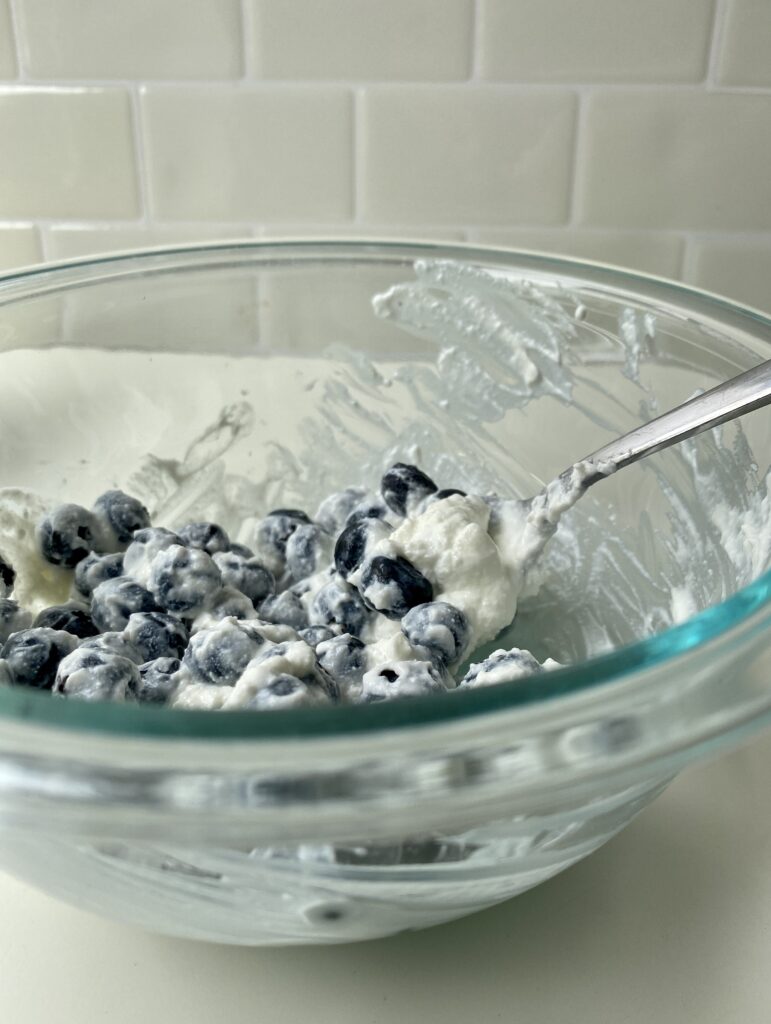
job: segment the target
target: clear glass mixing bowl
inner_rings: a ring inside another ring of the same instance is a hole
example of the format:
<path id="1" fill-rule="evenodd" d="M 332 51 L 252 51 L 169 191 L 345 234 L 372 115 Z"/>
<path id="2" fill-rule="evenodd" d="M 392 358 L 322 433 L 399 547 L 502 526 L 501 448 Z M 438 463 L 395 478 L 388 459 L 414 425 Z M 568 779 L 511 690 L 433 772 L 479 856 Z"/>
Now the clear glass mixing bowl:
<path id="1" fill-rule="evenodd" d="M 770 575 L 761 550 L 750 578 L 713 545 L 701 560 L 702 597 L 683 621 L 652 615 L 645 635 L 622 614 L 607 633 L 616 649 L 581 658 L 581 640 L 554 626 L 551 652 L 579 662 L 542 677 L 444 696 L 367 706 L 270 713 L 209 713 L 64 701 L 17 688 L 0 689 L 0 864 L 11 873 L 81 907 L 175 935 L 242 944 L 317 943 L 373 937 L 453 919 L 526 890 L 590 853 L 631 820 L 686 763 L 731 746 L 766 724 L 771 712 Z M 577 324 L 573 337 L 554 331 L 573 376 L 573 395 L 544 394 L 518 406 L 486 354 L 448 385 L 456 398 L 484 383 L 481 413 L 452 435 L 451 464 L 468 480 L 483 466 L 513 494 L 531 494 L 545 480 L 647 414 L 633 379 L 639 369 L 661 410 L 769 356 L 771 323 L 759 314 L 676 284 L 596 265 L 499 250 L 410 244 L 316 242 L 225 245 L 140 253 L 29 270 L 0 279 L 0 485 L 87 503 L 109 484 L 142 490 L 170 522 L 184 513 L 251 500 L 298 503 L 369 473 L 391 442 L 401 452 L 418 422 L 430 470 L 450 466 L 431 446 L 451 424 L 433 369 L 447 333 L 406 332 L 399 323 L 372 317 L 372 294 L 414 278 L 414 261 L 448 260 L 488 272 L 501 285 L 534 290 L 544 308 Z M 658 470 L 627 469 L 586 496 L 587 511 L 612 532 L 626 529 L 636 560 L 655 566 L 669 527 L 661 495 L 677 486 L 681 504 L 693 503 L 692 542 L 699 548 L 699 494 L 688 490 L 682 453 L 659 455 Z M 771 423 L 767 414 L 755 413 L 725 472 L 741 462 L 767 468 Z M 359 408 L 328 403 L 355 382 Z M 630 324 L 646 325 L 642 344 L 619 345 Z M 584 604 L 603 599 L 595 580 Z M 411 373 L 385 380 L 395 366 Z M 743 504 L 738 475 L 734 502 Z"/>

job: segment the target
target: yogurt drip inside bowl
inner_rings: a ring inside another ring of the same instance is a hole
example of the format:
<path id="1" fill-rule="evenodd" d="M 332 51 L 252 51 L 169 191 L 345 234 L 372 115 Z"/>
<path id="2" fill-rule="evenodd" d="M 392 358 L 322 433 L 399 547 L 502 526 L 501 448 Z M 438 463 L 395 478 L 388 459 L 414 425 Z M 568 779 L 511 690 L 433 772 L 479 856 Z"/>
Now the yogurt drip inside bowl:
<path id="1" fill-rule="evenodd" d="M 363 334 L 386 325 L 389 339 L 362 350 L 342 341 L 288 355 L 256 351 L 238 355 L 92 350 L 75 360 L 72 348 L 4 353 L 3 408 L 11 420 L 23 404 L 51 397 L 67 414 L 57 425 L 57 449 L 69 453 L 66 466 L 40 457 L 46 440 L 31 433 L 15 453 L 4 455 L 3 479 L 20 485 L 0 491 L 0 550 L 17 570 L 15 597 L 33 612 L 68 598 L 72 576 L 40 560 L 33 533 L 42 516 L 60 501 L 91 501 L 105 487 L 120 486 L 147 505 L 154 525 L 174 530 L 194 521 L 211 520 L 257 551 L 261 518 L 274 506 L 325 509 L 331 491 L 360 486 L 363 503 L 377 500 L 382 471 L 395 461 L 420 465 L 443 487 L 463 490 L 435 502 L 430 496 L 392 521 L 393 530 L 368 542 L 368 558 L 408 561 L 431 581 L 438 599 L 462 610 L 470 638 L 454 676 L 474 686 L 518 677 L 523 662 L 501 657 L 508 648 L 522 649 L 535 667 L 574 663 L 662 630 L 725 598 L 765 570 L 771 557 L 767 467 L 758 466 L 741 424 L 693 440 L 605 484 L 578 504 L 582 466 L 575 466 L 572 489 L 545 483 L 573 456 L 688 396 L 677 389 L 688 353 L 667 350 L 676 334 L 668 323 L 663 346 L 656 316 L 632 305 L 616 312 L 615 323 L 564 288 L 516 280 L 457 262 L 421 259 L 414 263 L 414 277 L 375 294 Z M 378 614 L 361 627 L 368 669 L 421 659 L 397 621 Z M 234 689 L 183 679 L 173 707 L 247 707 L 268 677 L 257 670 L 245 673 Z M 306 581 L 300 600 L 306 611 L 335 570 L 324 563 Z M 79 425 L 77 408 L 102 404 L 99 438 Z M 362 564 L 345 575 L 347 583 L 367 595 Z M 190 426 L 191 402 L 199 414 L 211 424 L 198 432 Z M 367 583 L 376 606 L 390 582 Z M 406 352 L 395 360 L 393 338 Z M 62 494 L 51 494 L 58 471 Z M 278 666 L 293 673 L 291 656 Z"/>

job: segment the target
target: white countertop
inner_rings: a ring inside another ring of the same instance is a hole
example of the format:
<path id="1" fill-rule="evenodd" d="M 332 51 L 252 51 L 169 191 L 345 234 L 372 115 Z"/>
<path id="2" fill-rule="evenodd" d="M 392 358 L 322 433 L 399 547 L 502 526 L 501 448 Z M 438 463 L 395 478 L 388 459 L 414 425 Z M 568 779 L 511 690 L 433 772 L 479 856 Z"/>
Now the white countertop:
<path id="1" fill-rule="evenodd" d="M 449 925 L 358 945 L 286 949 L 244 949 L 167 939 L 102 920 L 61 904 L 0 875 L 0 1020 L 13 1024 L 196 1024 L 218 1020 L 228 1024 L 296 1024 L 308 1019 L 317 1024 L 462 1024 L 520 1020 L 532 1024 L 651 1024 L 762 1024 L 769 1022 L 771 1009 L 771 739 L 768 735 L 740 752 L 687 772 L 627 829 L 596 854 L 546 884 L 506 904 Z"/>

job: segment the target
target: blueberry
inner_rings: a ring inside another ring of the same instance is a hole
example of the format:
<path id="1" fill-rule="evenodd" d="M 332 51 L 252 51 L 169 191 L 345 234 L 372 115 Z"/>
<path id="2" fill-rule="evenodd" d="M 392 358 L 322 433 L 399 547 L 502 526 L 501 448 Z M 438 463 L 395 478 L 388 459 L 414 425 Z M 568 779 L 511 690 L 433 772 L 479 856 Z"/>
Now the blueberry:
<path id="1" fill-rule="evenodd" d="M 57 507 L 39 523 L 37 530 L 37 538 L 40 550 L 44 559 L 52 564 L 72 569 L 91 552 L 95 540 L 96 523 L 91 512 L 75 504 L 64 504 Z"/>
<path id="2" fill-rule="evenodd" d="M 349 487 L 342 491 L 333 493 L 323 500 L 316 511 L 315 520 L 328 534 L 336 534 L 341 530 L 350 514 L 363 502 L 367 501 L 372 496 L 365 488 Z"/>
<path id="3" fill-rule="evenodd" d="M 287 539 L 285 549 L 286 568 L 294 580 L 300 580 L 317 572 L 328 558 L 330 538 L 328 534 L 315 524 L 301 524 Z"/>
<path id="4" fill-rule="evenodd" d="M 174 545 L 180 545 L 181 541 L 177 534 L 164 528 L 152 527 L 137 531 L 123 557 L 123 570 L 125 574 L 132 577 L 143 585 L 147 585 L 151 564 L 156 555 Z"/>
<path id="5" fill-rule="evenodd" d="M 150 516 L 144 505 L 137 499 L 119 490 L 109 490 L 97 498 L 93 507 L 93 513 L 100 550 L 104 552 L 115 552 L 124 550 L 128 545 L 137 531 L 150 526 Z"/>
<path id="6" fill-rule="evenodd" d="M 118 631 L 124 629 L 133 613 L 154 611 L 157 606 L 152 594 L 138 583 L 126 577 L 120 577 L 113 579 L 109 579 L 99 584 L 93 592 L 91 602 L 91 616 L 99 631 Z"/>
<path id="7" fill-rule="evenodd" d="M 200 613 L 213 598 L 221 586 L 221 572 L 211 558 L 205 551 L 173 544 L 156 555 L 150 566 L 148 588 L 159 606 L 175 614 L 191 617 Z"/>
<path id="8" fill-rule="evenodd" d="M 273 644 L 298 639 L 298 634 L 293 628 L 285 624 L 272 623 L 264 619 L 253 619 L 251 620 L 238 620 L 235 624 L 244 632 L 253 639 L 259 647 L 268 642 Z"/>
<path id="9" fill-rule="evenodd" d="M 256 544 L 258 551 L 266 551 L 281 564 L 284 560 L 287 540 L 298 527 L 311 522 L 306 513 L 300 510 L 290 509 L 276 509 L 269 513 L 260 523 L 257 529 Z"/>
<path id="10" fill-rule="evenodd" d="M 255 664 L 273 660 L 279 658 L 285 658 L 292 650 L 291 644 L 298 642 L 294 640 L 288 640 L 284 641 L 272 642 L 262 644 L 252 657 Z M 275 670 L 280 672 L 280 669 Z"/>
<path id="11" fill-rule="evenodd" d="M 335 679 L 343 683 L 359 683 L 366 668 L 366 648 L 363 642 L 356 637 L 349 634 L 341 634 L 321 643 L 316 649 L 316 655 L 321 666 Z"/>
<path id="12" fill-rule="evenodd" d="M 393 558 L 382 556 L 375 556 L 364 567 L 359 588 L 366 603 L 390 618 L 401 618 L 414 606 L 431 601 L 433 597 L 433 588 L 430 582 L 407 560 L 400 556 Z"/>
<path id="13" fill-rule="evenodd" d="M 50 607 L 43 610 L 38 614 L 34 622 L 34 627 L 42 627 L 65 631 L 81 639 L 96 635 L 99 631 L 88 613 L 78 606 L 73 604 L 65 604 Z"/>
<path id="14" fill-rule="evenodd" d="M 361 633 L 369 614 L 368 610 L 357 590 L 341 579 L 333 579 L 320 589 L 311 602 L 309 617 L 311 623 L 324 625 L 335 624 L 340 626 L 344 632 L 356 635 Z"/>
<path id="15" fill-rule="evenodd" d="M 459 682 L 459 687 L 468 688 L 480 687 L 525 677 L 542 672 L 542 666 L 529 651 L 517 648 L 506 651 L 501 649 L 494 652 L 481 662 L 472 664 L 465 676 Z"/>
<path id="16" fill-rule="evenodd" d="M 345 524 L 346 526 L 360 521 L 366 519 L 385 519 L 389 511 L 383 502 L 377 500 L 376 502 L 363 504 L 354 509 L 347 518 Z"/>
<path id="17" fill-rule="evenodd" d="M 179 672 L 181 665 L 179 659 L 171 657 L 158 657 L 139 666 L 139 681 L 132 693 L 140 703 L 161 704 L 166 703 L 177 687 L 179 680 Z"/>
<path id="18" fill-rule="evenodd" d="M 417 605 L 411 608 L 403 618 L 401 624 L 402 631 L 411 645 L 424 648 L 433 656 L 445 664 L 449 664 L 459 659 L 463 653 L 469 638 L 469 623 L 463 612 L 449 603 L 438 601 Z"/>
<path id="19" fill-rule="evenodd" d="M 265 644 L 255 655 L 247 672 L 250 682 L 256 682 L 258 688 L 277 675 L 286 674 L 299 679 L 310 686 L 320 689 L 331 701 L 339 700 L 339 687 L 337 682 L 321 665 L 308 645 L 301 641 L 287 641 L 273 644 Z"/>
<path id="20" fill-rule="evenodd" d="M 95 588 L 105 580 L 117 578 L 123 574 L 123 553 L 117 553 L 102 555 L 91 553 L 79 562 L 75 568 L 73 586 L 76 593 L 86 598 L 90 599 Z"/>
<path id="21" fill-rule="evenodd" d="M 345 527 L 338 537 L 334 549 L 335 568 L 345 580 L 360 567 L 374 544 L 388 536 L 391 531 L 390 526 L 378 518 L 365 518 L 361 520 L 355 520 Z"/>
<path id="22" fill-rule="evenodd" d="M 432 663 L 424 661 L 401 661 L 387 663 L 365 673 L 362 680 L 362 702 L 369 703 L 398 698 L 416 697 L 436 693 L 444 692 L 447 688 L 443 674 Z"/>
<path id="23" fill-rule="evenodd" d="M 28 611 L 20 607 L 15 600 L 0 597 L 0 646 L 7 641 L 11 634 L 30 628 L 32 621 L 32 616 Z"/>
<path id="24" fill-rule="evenodd" d="M 0 599 L 6 597 L 12 592 L 16 577 L 16 572 L 8 561 L 0 554 Z"/>
<path id="25" fill-rule="evenodd" d="M 315 625 L 299 631 L 299 637 L 312 648 L 316 649 L 321 643 L 331 639 L 336 635 L 328 626 Z"/>
<path id="26" fill-rule="evenodd" d="M 254 639 L 232 622 L 223 621 L 213 628 L 202 630 L 192 637 L 183 658 L 183 665 L 188 668 L 196 680 L 215 685 L 234 685 L 258 650 L 258 645 Z"/>
<path id="27" fill-rule="evenodd" d="M 177 531 L 183 545 L 205 551 L 211 555 L 220 552 L 227 552 L 230 547 L 230 540 L 226 532 L 217 524 L 208 522 L 190 523 Z"/>
<path id="28" fill-rule="evenodd" d="M 248 560 L 254 557 L 254 553 L 250 548 L 243 544 L 237 543 L 230 543 L 229 552 Z"/>
<path id="29" fill-rule="evenodd" d="M 426 497 L 419 506 L 419 511 L 421 512 L 430 505 L 437 501 L 443 500 L 454 495 L 467 496 L 466 492 L 455 488 L 446 488 L 438 491 Z"/>
<path id="30" fill-rule="evenodd" d="M 61 660 L 55 679 L 54 692 L 63 696 L 89 701 L 96 700 L 123 701 L 138 689 L 140 682 L 139 670 L 134 663 L 112 652 L 80 648 Z"/>
<path id="31" fill-rule="evenodd" d="M 141 655 L 143 662 L 163 658 L 181 658 L 188 643 L 188 633 L 180 619 L 168 613 L 151 611 L 131 614 L 124 630 L 124 637 L 137 648 Z"/>
<path id="32" fill-rule="evenodd" d="M 275 592 L 275 580 L 272 573 L 267 569 L 254 557 L 246 557 L 231 551 L 213 554 L 213 560 L 221 572 L 223 585 L 234 588 L 244 594 L 255 607 Z"/>
<path id="33" fill-rule="evenodd" d="M 279 673 L 259 688 L 254 696 L 244 707 L 248 710 L 273 710 L 324 705 L 331 704 L 331 698 L 318 686 L 285 673 Z"/>
<path id="34" fill-rule="evenodd" d="M 4 643 L 0 655 L 7 663 L 15 684 L 40 689 L 51 689 L 54 683 L 59 662 L 76 647 L 77 641 L 72 634 L 47 628 L 30 628 L 15 633 Z"/>
<path id="35" fill-rule="evenodd" d="M 437 491 L 437 487 L 429 477 L 415 466 L 402 463 L 395 463 L 384 475 L 381 481 L 381 492 L 384 500 L 390 509 L 402 517 L 408 514 L 426 497 Z"/>
<path id="36" fill-rule="evenodd" d="M 270 622 L 285 624 L 296 630 L 305 629 L 309 624 L 307 612 L 299 596 L 290 589 L 274 597 L 270 597 L 262 603 L 259 609 L 260 616 Z"/>
<path id="37" fill-rule="evenodd" d="M 142 663 L 144 659 L 137 647 L 127 639 L 122 631 L 108 631 L 86 639 L 79 644 L 79 650 L 94 650 L 116 655 L 129 660 L 138 665 Z"/>
<path id="38" fill-rule="evenodd" d="M 245 619 L 250 619 L 257 616 L 252 602 L 241 592 L 230 587 L 224 587 L 215 593 L 205 610 L 193 619 L 190 631 L 191 635 L 203 629 L 211 628 L 224 618 Z"/>
<path id="39" fill-rule="evenodd" d="M 279 697 L 283 697 L 290 696 L 298 690 L 302 685 L 301 681 L 297 678 L 284 673 L 275 677 L 266 689 L 269 689 L 272 694 Z"/>

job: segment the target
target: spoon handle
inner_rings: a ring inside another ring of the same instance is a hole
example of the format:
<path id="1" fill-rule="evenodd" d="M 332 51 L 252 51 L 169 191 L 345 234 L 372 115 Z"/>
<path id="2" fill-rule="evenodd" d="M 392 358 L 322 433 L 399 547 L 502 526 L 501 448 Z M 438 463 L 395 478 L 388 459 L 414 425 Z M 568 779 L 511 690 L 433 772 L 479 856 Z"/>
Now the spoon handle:
<path id="1" fill-rule="evenodd" d="M 612 441 L 587 457 L 584 461 L 597 464 L 609 462 L 619 469 L 636 462 L 645 457 L 704 431 L 771 403 L 771 359 L 736 376 Z M 582 482 L 585 488 L 608 475 L 599 471 L 594 475 L 590 475 Z"/>

